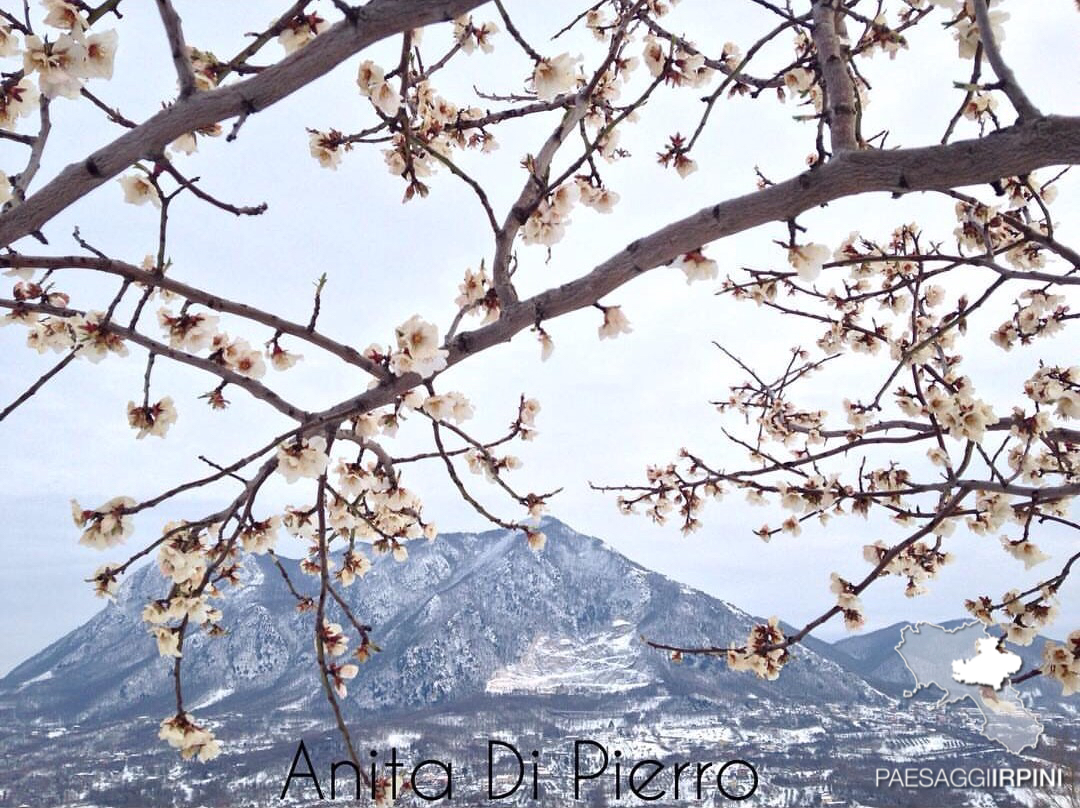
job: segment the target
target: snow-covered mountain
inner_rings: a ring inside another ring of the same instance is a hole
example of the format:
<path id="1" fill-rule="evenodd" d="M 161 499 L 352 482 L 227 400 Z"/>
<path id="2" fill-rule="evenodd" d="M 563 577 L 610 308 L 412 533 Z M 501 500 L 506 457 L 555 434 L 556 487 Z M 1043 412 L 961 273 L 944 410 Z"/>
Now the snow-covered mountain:
<path id="1" fill-rule="evenodd" d="M 549 541 L 542 553 L 531 552 L 520 536 L 505 531 L 442 535 L 435 542 L 411 544 L 407 563 L 380 557 L 366 577 L 345 591 L 356 616 L 374 626 L 373 639 L 382 648 L 349 685 L 349 711 L 426 708 L 483 695 L 571 695 L 600 699 L 630 693 L 698 697 L 717 702 L 762 698 L 879 704 L 887 700 L 825 643 L 795 650 L 796 658 L 776 683 L 729 671 L 723 661 L 694 657 L 679 665 L 642 643 L 641 636 L 688 644 L 743 641 L 754 619 L 737 608 L 636 565 L 599 540 L 582 535 L 552 519 L 543 525 Z M 0 704 L 21 719 L 46 718 L 84 722 L 167 712 L 173 700 L 169 661 L 160 658 L 139 614 L 148 600 L 161 596 L 165 585 L 155 566 L 139 569 L 98 615 L 0 679 Z M 221 603 L 228 634 L 217 639 L 194 633 L 185 646 L 185 694 L 191 710 L 251 714 L 273 711 L 321 711 L 325 707 L 314 669 L 310 614 L 299 614 L 279 574 L 267 557 L 248 557 L 243 565 L 244 586 L 231 590 Z M 299 589 L 315 590 L 294 561 L 282 560 Z"/>
<path id="2" fill-rule="evenodd" d="M 904 697 L 895 647 L 899 626 L 834 645 L 810 638 L 775 683 L 729 670 L 723 660 L 693 656 L 678 664 L 642 643 L 642 636 L 688 645 L 742 642 L 755 619 L 738 608 L 642 568 L 596 540 L 549 519 L 543 526 L 549 542 L 539 555 L 512 533 L 452 534 L 410 546 L 407 563 L 380 557 L 366 577 L 344 591 L 356 615 L 373 626 L 373 638 L 382 648 L 350 683 L 343 716 L 361 750 L 397 749 L 412 762 L 431 756 L 462 763 L 457 806 L 488 805 L 482 769 L 486 740 L 497 736 L 545 753 L 540 787 L 544 794 L 566 796 L 570 748 L 576 738 L 597 739 L 641 758 L 708 761 L 751 760 L 762 776 L 759 805 L 786 807 L 823 804 L 893 806 L 912 805 L 902 790 L 876 790 L 866 772 L 904 762 L 1002 767 L 1016 762 L 1000 745 L 985 739 L 978 710 L 936 709 Z M 136 571 L 99 615 L 0 679 L 0 754 L 8 765 L 0 782 L 0 805 L 64 806 L 149 805 L 188 808 L 193 805 L 276 805 L 300 738 L 320 766 L 342 757 L 342 744 L 315 674 L 311 613 L 301 614 L 270 558 L 252 557 L 243 562 L 241 585 L 219 600 L 228 634 L 214 639 L 197 632 L 185 644 L 185 704 L 222 739 L 226 751 L 211 763 L 182 762 L 157 736 L 158 722 L 175 708 L 169 661 L 161 658 L 140 617 L 145 602 L 162 595 L 166 585 L 155 565 Z M 1047 733 L 1035 754 L 1063 763 L 1075 758 L 1078 714 L 1061 700 L 1038 711 Z M 1034 804 L 1028 792 L 989 801 L 970 789 L 949 792 L 938 804 L 1017 808 Z M 315 584 L 292 561 L 282 561 L 300 591 L 314 594 Z M 309 788 L 289 805 L 323 805 Z"/>

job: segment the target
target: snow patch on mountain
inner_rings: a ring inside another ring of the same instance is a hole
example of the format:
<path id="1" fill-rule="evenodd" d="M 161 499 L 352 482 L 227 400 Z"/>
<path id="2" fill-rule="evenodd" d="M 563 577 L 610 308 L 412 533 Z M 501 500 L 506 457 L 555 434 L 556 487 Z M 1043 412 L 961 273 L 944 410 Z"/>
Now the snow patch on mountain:
<path id="1" fill-rule="evenodd" d="M 523 693 L 552 694 L 556 693 L 601 694 L 628 692 L 651 684 L 654 680 L 636 664 L 642 648 L 631 623 L 621 618 L 613 621 L 611 630 L 582 637 L 558 637 L 543 635 L 533 641 L 518 661 L 502 667 L 485 683 L 485 692 L 493 694 Z"/>

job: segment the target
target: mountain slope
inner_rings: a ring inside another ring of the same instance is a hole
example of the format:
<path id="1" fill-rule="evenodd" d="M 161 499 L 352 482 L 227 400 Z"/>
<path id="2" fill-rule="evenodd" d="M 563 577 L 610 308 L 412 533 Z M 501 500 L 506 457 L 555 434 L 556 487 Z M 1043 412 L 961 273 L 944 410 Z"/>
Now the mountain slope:
<path id="1" fill-rule="evenodd" d="M 413 544 L 406 564 L 378 558 L 366 578 L 344 591 L 357 616 L 375 627 L 373 638 L 382 649 L 350 684 L 346 710 L 405 709 L 439 705 L 483 694 L 571 694 L 599 698 L 637 691 L 725 701 L 762 697 L 793 701 L 882 702 L 886 700 L 825 644 L 795 650 L 796 658 L 775 683 L 732 672 L 719 660 L 695 657 L 679 665 L 640 642 L 641 635 L 677 643 L 742 642 L 754 620 L 733 606 L 637 566 L 598 540 L 579 534 L 553 519 L 543 525 L 549 539 L 546 550 L 536 555 L 513 533 L 447 534 L 430 544 Z M 167 712 L 173 699 L 168 661 L 161 659 L 139 616 L 145 602 L 162 593 L 164 584 L 155 567 L 139 569 L 103 612 L 0 679 L 0 702 L 24 717 L 62 717 L 69 721 Z M 214 639 L 195 632 L 185 646 L 185 695 L 190 708 L 242 712 L 308 709 L 323 699 L 314 670 L 310 614 L 299 614 L 276 569 L 266 557 L 249 557 L 243 567 L 244 584 L 221 600 L 227 636 Z M 315 589 L 294 561 L 282 560 L 301 592 Z"/>

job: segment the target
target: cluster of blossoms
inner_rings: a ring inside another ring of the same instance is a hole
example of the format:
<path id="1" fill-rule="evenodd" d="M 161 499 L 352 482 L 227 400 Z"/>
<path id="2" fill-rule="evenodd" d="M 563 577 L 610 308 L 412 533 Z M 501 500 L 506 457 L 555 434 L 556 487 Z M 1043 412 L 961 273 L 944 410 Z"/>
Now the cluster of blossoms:
<path id="1" fill-rule="evenodd" d="M 489 481 L 495 481 L 502 472 L 515 470 L 521 468 L 521 460 L 514 455 L 497 456 L 485 449 L 476 449 L 466 454 L 466 462 L 471 472 L 478 475 L 483 474 Z"/>
<path id="2" fill-rule="evenodd" d="M 386 357 L 391 372 L 398 376 L 413 372 L 425 379 L 445 369 L 449 351 L 439 347 L 438 327 L 422 319 L 419 315 L 414 315 L 395 330 L 396 350 L 391 351 L 387 357 L 376 345 L 368 349 L 368 357 L 380 362 Z"/>
<path id="3" fill-rule="evenodd" d="M 904 593 L 907 597 L 914 597 L 926 593 L 925 582 L 936 577 L 941 567 L 954 560 L 953 554 L 940 550 L 937 544 L 932 545 L 921 541 L 916 541 L 904 547 L 886 563 L 880 575 L 895 575 L 907 578 Z M 867 562 L 876 566 L 880 564 L 891 550 L 882 540 L 864 547 L 864 557 Z"/>
<path id="4" fill-rule="evenodd" d="M 342 568 L 334 575 L 346 587 L 370 570 L 371 562 L 354 544 L 358 539 L 369 541 L 378 553 L 390 553 L 400 563 L 409 557 L 405 542 L 420 538 L 435 539 L 435 526 L 422 520 L 422 503 L 416 495 L 400 484 L 397 477 L 388 472 L 380 460 L 374 459 L 367 462 L 350 462 L 340 459 L 334 468 L 334 481 L 327 499 L 326 523 L 331 541 L 337 537 L 346 540 L 349 546 L 342 560 Z M 291 507 L 286 509 L 281 523 L 290 534 L 309 543 L 307 558 L 300 564 L 303 571 L 312 575 L 322 575 L 321 552 L 315 506 Z M 287 461 L 295 466 L 287 473 L 295 478 L 301 476 L 317 477 L 324 473 L 328 459 L 323 450 L 325 444 L 320 436 L 279 450 L 289 452 Z M 258 536 L 251 538 L 271 544 L 276 538 L 262 537 L 278 528 L 275 522 L 260 528 Z M 328 572 L 334 569 L 334 562 L 328 559 Z"/>
<path id="5" fill-rule="evenodd" d="M 15 324 L 23 325 L 27 330 L 26 345 L 41 354 L 51 351 L 58 353 L 65 353 L 76 347 L 76 335 L 71 318 L 55 316 L 37 316 L 28 309 L 18 308 L 0 318 L 0 327 Z M 68 295 L 51 289 L 46 289 L 31 280 L 33 271 L 18 269 L 4 273 L 10 275 L 18 273 L 25 278 L 15 284 L 12 295 L 16 301 L 40 301 L 48 305 L 60 308 L 66 307 L 69 301 Z"/>
<path id="6" fill-rule="evenodd" d="M 704 505 L 704 499 L 698 492 L 717 500 L 722 499 L 725 493 L 723 486 L 710 480 L 699 486 L 688 485 L 680 475 L 674 463 L 666 466 L 649 466 L 646 471 L 647 478 L 653 489 L 649 495 L 632 500 L 620 495 L 615 503 L 622 514 L 627 515 L 635 513 L 637 505 L 643 503 L 648 505 L 647 516 L 658 525 L 666 524 L 668 517 L 677 509 L 683 520 L 682 531 L 688 534 L 698 529 L 701 524 L 697 517 Z"/>
<path id="7" fill-rule="evenodd" d="M 975 15 L 974 0 L 929 0 L 930 4 L 943 8 L 956 15 L 951 24 L 954 37 L 957 43 L 959 57 L 963 59 L 974 59 L 980 44 L 980 34 Z M 995 41 L 999 43 L 1005 39 L 1004 22 L 1009 19 L 1010 14 L 993 8 L 1001 0 L 989 0 L 989 17 L 991 25 L 991 33 Z M 926 0 L 921 0 L 912 4 L 918 7 L 925 4 Z"/>
<path id="8" fill-rule="evenodd" d="M 308 14 L 297 14 L 293 19 L 289 21 L 278 36 L 278 42 L 283 48 L 287 54 L 291 54 L 308 44 L 328 27 L 328 22 L 315 13 Z"/>
<path id="9" fill-rule="evenodd" d="M 129 400 L 127 409 L 129 425 L 138 432 L 136 438 L 141 439 L 148 435 L 164 437 L 177 418 L 177 414 L 172 397 L 167 396 L 152 405 L 138 405 Z"/>
<path id="10" fill-rule="evenodd" d="M 1011 247 L 1005 254 L 1007 260 L 1018 269 L 1038 268 L 1045 264 L 1038 244 L 1028 244 L 1022 235 L 997 206 L 959 201 L 955 205 L 958 226 L 954 231 L 958 246 L 965 252 L 983 254 Z M 1019 200 L 1021 205 L 1030 201 L 1018 195 L 1013 197 L 1014 201 Z"/>
<path id="11" fill-rule="evenodd" d="M 95 509 L 83 509 L 75 500 L 71 501 L 72 516 L 76 526 L 84 530 L 78 543 L 102 550 L 122 543 L 134 533 L 134 522 L 128 511 L 137 503 L 129 497 L 116 497 Z"/>
<path id="12" fill-rule="evenodd" d="M 494 47 L 492 41 L 492 37 L 499 32 L 499 26 L 493 22 L 488 21 L 477 25 L 471 15 L 464 15 L 454 19 L 453 39 L 460 45 L 462 51 L 467 54 L 473 54 L 478 47 L 485 54 L 493 53 Z"/>
<path id="13" fill-rule="evenodd" d="M 557 188 L 539 203 L 522 228 L 522 239 L 524 244 L 537 244 L 550 247 L 562 240 L 567 227 L 571 222 L 569 216 L 575 204 L 580 203 L 601 213 L 610 213 L 619 199 L 619 195 L 607 187 L 595 185 L 586 177 L 576 177 L 573 182 L 564 184 Z"/>
<path id="14" fill-rule="evenodd" d="M 210 348 L 218 334 L 217 328 L 218 316 L 198 312 L 192 313 L 186 310 L 175 316 L 167 307 L 163 307 L 157 312 L 159 325 L 166 333 L 171 348 L 195 354 Z"/>
<path id="15" fill-rule="evenodd" d="M 321 645 L 326 655 L 330 657 L 341 657 L 348 651 L 348 639 L 341 625 L 324 620 L 316 633 L 315 642 L 316 649 Z M 347 694 L 346 682 L 356 677 L 359 671 L 358 665 L 351 663 L 340 663 L 329 659 L 324 665 L 327 676 L 339 698 L 345 698 Z M 362 647 L 353 653 L 361 661 L 367 658 L 367 648 L 370 644 L 364 636 Z"/>
<path id="16" fill-rule="evenodd" d="M 1027 290 L 1020 295 L 1020 300 L 1026 301 L 1023 305 L 1019 305 L 1010 319 L 1001 324 L 991 335 L 992 342 L 1007 351 L 1017 344 L 1029 344 L 1034 338 L 1053 336 L 1060 332 L 1068 315 L 1069 309 L 1063 296 L 1049 293 L 1040 289 Z"/>
<path id="17" fill-rule="evenodd" d="M 51 41 L 34 35 L 26 35 L 22 50 L 23 65 L 22 72 L 26 78 L 36 74 L 41 95 L 47 98 L 62 97 L 73 99 L 79 98 L 85 80 L 97 78 L 111 79 L 118 38 L 115 30 L 89 34 L 89 22 L 80 7 L 62 0 L 43 0 L 46 10 L 45 25 L 64 32 Z M 0 56 L 13 56 L 19 53 L 17 37 L 10 27 L 4 26 L 0 32 Z M 19 103 L 31 103 L 28 97 Z"/>
<path id="18" fill-rule="evenodd" d="M 567 183 L 554 190 L 546 199 L 541 201 L 522 228 L 522 239 L 525 244 L 538 244 L 550 247 L 562 240 L 566 227 L 570 223 L 569 215 L 573 207 L 580 197 L 580 190 L 577 183 Z"/>
<path id="19" fill-rule="evenodd" d="M 459 286 L 459 293 L 454 302 L 460 309 L 470 314 L 484 314 L 482 326 L 496 321 L 499 317 L 500 311 L 498 296 L 482 263 L 480 269 L 474 272 L 470 269 L 466 269 L 464 280 Z"/>
<path id="20" fill-rule="evenodd" d="M 1017 439 L 1009 448 L 1007 459 L 1010 468 L 1025 484 L 1034 485 L 1044 482 L 1052 475 L 1061 475 L 1066 483 L 1076 480 L 1075 469 L 1080 468 L 1080 446 L 1070 442 L 1062 443 L 1052 439 L 1047 440 L 1050 424 L 1048 414 L 1044 411 L 1028 417 L 1014 411 L 1014 423 L 1009 432 Z M 1064 519 L 1065 512 L 1057 513 L 1064 499 L 1042 504 L 1045 508 Z"/>
<path id="21" fill-rule="evenodd" d="M 377 553 L 388 553 L 398 562 L 405 562 L 408 557 L 406 542 L 418 539 L 432 540 L 438 535 L 434 524 L 424 522 L 422 515 L 422 502 L 415 493 L 376 471 L 361 475 L 352 468 L 341 475 L 352 481 L 359 479 L 352 489 L 330 499 L 327 518 L 328 524 L 339 536 L 347 537 L 351 542 L 357 538 L 369 540 Z M 367 572 L 367 560 L 361 552 L 351 560 L 354 574 Z M 309 561 L 316 564 L 313 552 Z"/>
<path id="22" fill-rule="evenodd" d="M 1063 367 L 1059 366 L 1043 366 L 1024 384 L 1025 394 L 1038 405 L 1045 407 L 1053 407 L 1057 416 L 1066 419 L 1080 419 L 1080 366 Z"/>
<path id="23" fill-rule="evenodd" d="M 384 69 L 371 60 L 364 60 L 358 68 L 356 83 L 361 95 L 369 100 L 384 122 L 391 124 L 391 147 L 382 152 L 390 174 L 404 177 L 410 182 L 406 201 L 417 193 L 426 197 L 428 189 L 419 179 L 433 174 L 440 159 L 447 161 L 453 148 L 479 148 L 485 152 L 493 151 L 498 145 L 492 134 L 481 126 L 474 126 L 470 135 L 461 125 L 483 118 L 486 111 L 477 107 L 462 108 L 438 95 L 429 79 L 409 73 L 409 81 L 404 83 L 405 91 L 390 82 Z M 324 167 L 334 169 L 339 166 L 344 152 L 352 149 L 352 139 L 335 129 L 326 130 L 308 129 L 310 154 Z M 469 54 L 478 47 L 485 52 L 491 51 L 490 39 L 498 29 L 493 22 L 475 26 L 468 17 L 457 22 L 458 39 L 461 49 Z M 408 118 L 408 126 L 399 132 L 395 124 L 400 115 Z M 422 32 L 412 31 L 414 45 Z"/>
<path id="24" fill-rule="evenodd" d="M 731 670 L 752 672 L 761 678 L 772 681 L 778 678 L 782 668 L 791 658 L 786 647 L 774 647 L 784 644 L 785 636 L 776 617 L 771 617 L 766 624 L 757 624 L 751 630 L 742 649 L 728 649 L 726 657 Z"/>
<path id="25" fill-rule="evenodd" d="M 162 721 L 158 735 L 172 747 L 178 749 L 185 760 L 194 758 L 204 763 L 215 758 L 221 753 L 220 743 L 210 730 L 195 723 L 187 713 L 180 713 Z"/>
<path id="26" fill-rule="evenodd" d="M 342 559 L 342 567 L 334 575 L 344 587 L 349 587 L 359 578 L 363 578 L 372 567 L 371 562 L 364 553 L 354 548 L 345 552 Z"/>
<path id="27" fill-rule="evenodd" d="M 317 633 L 315 641 L 316 647 L 321 642 L 326 653 L 332 656 L 342 656 L 348 649 L 347 638 L 340 624 L 328 622 L 324 620 Z"/>
<path id="28" fill-rule="evenodd" d="M 326 439 L 319 435 L 292 441 L 278 447 L 276 470 L 284 476 L 287 482 L 292 483 L 302 478 L 316 479 L 324 473 L 329 463 Z"/>
<path id="29" fill-rule="evenodd" d="M 71 330 L 72 340 L 70 346 L 79 348 L 78 356 L 96 364 L 111 353 L 121 356 L 128 356 L 128 350 L 122 338 L 106 326 L 104 312 L 92 311 L 68 319 L 67 323 Z M 53 350 L 63 350 L 64 340 L 60 326 L 55 320 L 47 320 L 37 324 L 27 339 L 43 333 L 52 334 L 43 338 Z"/>
<path id="30" fill-rule="evenodd" d="M 394 88 L 387 80 L 383 69 L 370 60 L 366 60 L 359 65 L 356 83 L 362 96 L 368 98 L 376 109 L 385 116 L 392 117 L 396 115 L 401 107 L 401 98 L 400 91 Z"/>
<path id="31" fill-rule="evenodd" d="M 275 515 L 261 521 L 257 521 L 253 519 L 241 529 L 239 536 L 242 545 L 245 551 L 257 555 L 263 555 L 274 549 L 278 539 L 278 531 L 281 525 L 281 518 Z"/>
<path id="32" fill-rule="evenodd" d="M 1025 602 L 1025 595 L 1014 589 L 1006 593 L 999 604 L 995 605 L 987 595 L 965 601 L 965 608 L 974 616 L 988 626 L 997 625 L 1005 634 L 1007 640 L 1018 645 L 1025 646 L 1031 645 L 1037 636 L 1040 629 L 1049 624 L 1057 617 L 1059 611 L 1056 598 L 1058 583 L 1049 583 L 1039 587 L 1034 598 Z M 995 622 L 994 612 L 999 610 L 1004 612 L 1007 619 L 1001 622 Z"/>
<path id="33" fill-rule="evenodd" d="M 863 627 L 865 621 L 862 605 L 857 595 L 855 586 L 834 572 L 830 578 L 830 589 L 837 597 L 837 606 L 842 612 L 846 628 L 850 630 L 857 630 Z"/>
<path id="34" fill-rule="evenodd" d="M 673 86 L 684 86 L 692 88 L 701 88 L 711 81 L 716 72 L 706 64 L 705 56 L 695 50 L 691 52 L 685 48 L 693 46 L 688 43 L 669 47 L 652 36 L 646 38 L 642 55 L 642 60 L 651 75 Z M 725 62 L 732 60 L 737 63 L 740 58 L 738 47 L 731 43 L 725 43 L 724 48 Z"/>
<path id="35" fill-rule="evenodd" d="M 594 184 L 593 179 L 580 176 L 574 179 L 577 185 L 579 199 L 582 204 L 602 214 L 612 213 L 615 204 L 619 201 L 621 195 L 605 186 Z"/>
<path id="36" fill-rule="evenodd" d="M 262 352 L 252 346 L 243 338 L 230 339 L 227 333 L 223 332 L 216 334 L 210 345 L 210 359 L 237 373 L 242 376 L 253 379 L 260 379 L 264 376 L 266 368 Z"/>
<path id="37" fill-rule="evenodd" d="M 456 391 L 452 391 L 444 394 L 435 394 L 425 398 L 420 406 L 423 412 L 436 421 L 447 421 L 452 420 L 461 423 L 472 418 L 474 411 L 472 406 L 464 395 Z"/>
<path id="38" fill-rule="evenodd" d="M 951 390 L 943 386 L 933 385 L 927 388 L 924 394 L 927 410 L 950 436 L 959 440 L 982 441 L 988 426 L 996 423 L 997 419 L 991 406 L 986 402 L 972 397 L 972 387 L 967 377 L 959 377 L 955 379 L 949 379 Z"/>
<path id="39" fill-rule="evenodd" d="M 180 657 L 180 624 L 185 623 L 201 627 L 213 637 L 224 632 L 219 625 L 222 615 L 221 611 L 210 604 L 210 599 L 218 594 L 218 590 L 206 582 L 212 552 L 203 539 L 220 532 L 220 526 L 211 525 L 204 534 L 201 529 L 179 522 L 172 522 L 165 525 L 157 559 L 159 571 L 170 585 L 169 595 L 162 600 L 153 600 L 145 606 L 142 615 L 157 643 L 159 654 L 169 657 Z"/>
<path id="40" fill-rule="evenodd" d="M 1042 670 L 1044 674 L 1060 682 L 1063 688 L 1062 695 L 1069 696 L 1080 692 L 1080 631 L 1074 631 L 1067 636 L 1064 646 L 1054 643 L 1048 643 L 1044 646 Z"/>
<path id="41" fill-rule="evenodd" d="M 261 351 L 242 338 L 230 338 L 228 334 L 218 330 L 218 318 L 214 315 L 190 311 L 185 305 L 180 314 L 175 314 L 167 306 L 158 309 L 158 323 L 165 333 L 171 348 L 193 354 L 208 351 L 210 360 L 244 377 L 259 380 L 265 375 L 267 358 L 275 370 L 283 371 L 293 367 L 303 356 L 282 348 L 277 337 L 267 342 L 265 349 Z"/>
<path id="42" fill-rule="evenodd" d="M 485 117 L 485 110 L 475 106 L 461 107 L 438 94 L 433 84 L 427 79 L 414 84 L 411 104 L 416 113 L 414 133 L 424 141 L 428 149 L 414 151 L 412 155 L 414 162 L 419 160 L 428 174 L 434 169 L 435 153 L 447 159 L 453 148 L 477 148 L 483 153 L 490 153 L 498 149 L 498 143 L 489 130 L 473 123 Z M 392 174 L 399 175 L 406 173 L 407 163 L 403 166 L 405 155 L 401 140 L 397 140 L 399 147 L 395 152 L 384 152 L 384 158 Z"/>
<path id="43" fill-rule="evenodd" d="M 1010 501 L 1009 497 L 994 491 L 975 491 L 975 514 L 968 519 L 968 527 L 975 535 L 982 536 L 996 533 L 1008 522 L 1021 520 L 1021 515 L 1014 510 Z"/>

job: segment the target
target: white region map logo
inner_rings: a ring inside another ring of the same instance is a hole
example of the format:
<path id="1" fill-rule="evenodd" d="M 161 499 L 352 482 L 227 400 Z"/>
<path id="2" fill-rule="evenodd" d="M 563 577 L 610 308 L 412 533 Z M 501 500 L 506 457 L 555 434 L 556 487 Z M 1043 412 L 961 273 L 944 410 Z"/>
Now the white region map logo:
<path id="1" fill-rule="evenodd" d="M 1005 680 L 1018 671 L 1023 664 L 1020 656 L 999 647 L 999 642 L 993 638 L 981 638 L 976 641 L 976 655 L 969 659 L 957 659 L 952 662 L 953 679 L 961 684 L 982 685 L 999 691 Z"/>
<path id="2" fill-rule="evenodd" d="M 1042 723 L 1024 704 L 1016 688 L 1005 684 L 1006 679 L 1021 667 L 1019 655 L 998 648 L 998 639 L 987 634 L 980 622 L 970 622 L 952 630 L 926 622 L 904 627 L 896 650 L 915 679 L 915 687 L 904 694 L 910 697 L 920 690 L 932 685 L 945 692 L 937 706 L 946 706 L 970 699 L 981 712 L 985 720 L 980 732 L 988 739 L 999 743 L 1011 752 L 1019 754 L 1023 749 L 1036 746 L 1044 728 Z"/>

